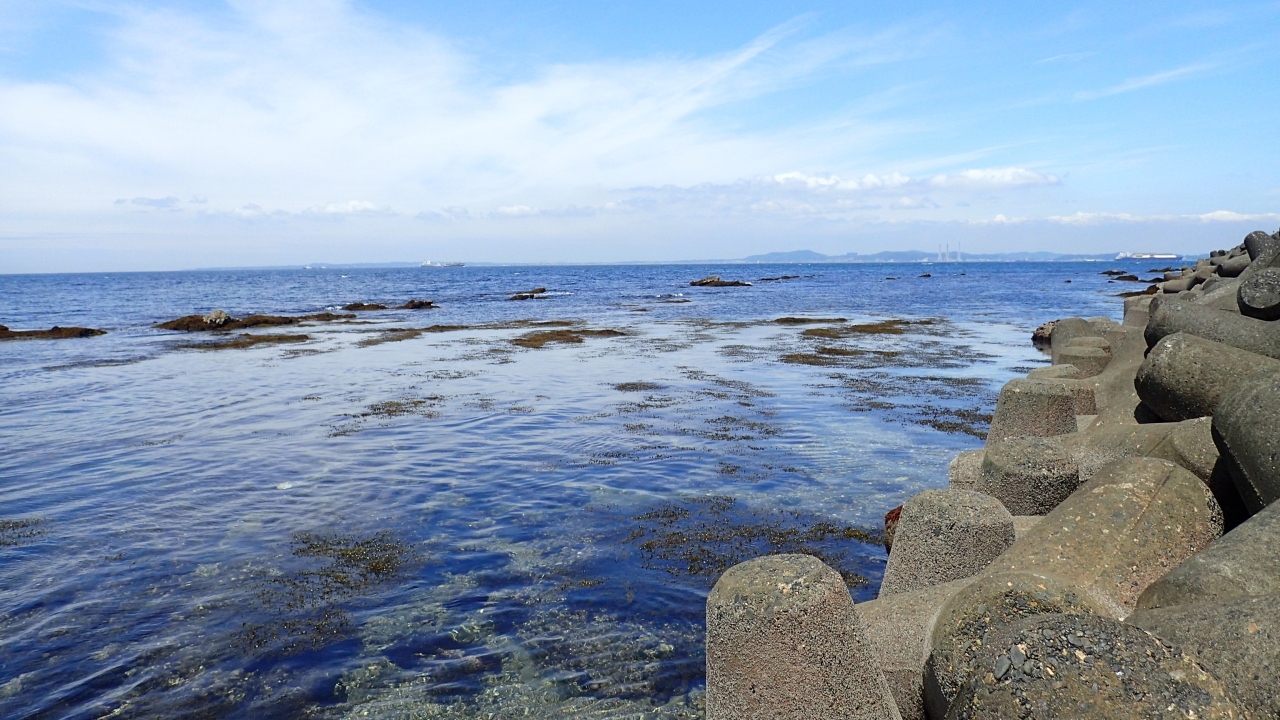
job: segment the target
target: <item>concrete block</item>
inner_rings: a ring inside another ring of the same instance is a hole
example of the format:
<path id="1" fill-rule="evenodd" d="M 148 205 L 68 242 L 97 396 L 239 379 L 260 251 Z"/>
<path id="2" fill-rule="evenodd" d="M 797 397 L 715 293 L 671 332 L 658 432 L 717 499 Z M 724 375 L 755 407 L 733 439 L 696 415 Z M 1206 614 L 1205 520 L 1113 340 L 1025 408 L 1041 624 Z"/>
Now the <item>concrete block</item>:
<path id="1" fill-rule="evenodd" d="M 1147 295 L 1124 298 L 1124 304 L 1123 325 L 1127 327 L 1146 328 L 1152 296 Z"/>
<path id="2" fill-rule="evenodd" d="M 1082 318 L 1066 318 L 1055 322 L 1051 336 L 1051 355 L 1053 364 L 1058 364 L 1058 353 L 1073 339 L 1077 337 L 1098 337 L 1102 336 L 1088 321 Z"/>
<path id="3" fill-rule="evenodd" d="M 1184 561 L 1170 572 L 1149 586 L 1139 597 L 1138 608 L 1149 609 L 1185 605 L 1225 602 L 1245 597 L 1280 595 L 1280 504 L 1275 504 L 1263 510 Z"/>
<path id="4" fill-rule="evenodd" d="M 1019 539 L 1025 535 L 1030 529 L 1036 526 L 1039 522 L 1043 520 L 1043 516 L 1028 516 L 1021 515 L 1017 516 L 1013 516 L 1015 534 L 1015 538 Z"/>
<path id="5" fill-rule="evenodd" d="M 1033 369 L 1027 375 L 1027 379 L 1043 380 L 1066 379 L 1079 379 L 1083 377 L 1079 370 L 1072 365 L 1068 364 L 1058 364 Z"/>
<path id="6" fill-rule="evenodd" d="M 1212 425 L 1216 446 L 1247 507 L 1255 513 L 1280 498 L 1280 372 L 1272 371 L 1256 374 L 1239 382 L 1221 400 L 1214 415 Z"/>
<path id="7" fill-rule="evenodd" d="M 1105 369 L 1111 358 L 1110 352 L 1104 348 L 1075 345 L 1069 345 L 1058 353 L 1058 361 L 1074 366 L 1082 377 L 1093 377 L 1099 374 Z"/>
<path id="8" fill-rule="evenodd" d="M 912 592 L 900 593 L 855 605 L 880 656 L 880 666 L 904 720 L 923 720 L 925 716 L 923 702 L 923 675 L 925 663 L 931 650 L 930 641 L 936 618 L 943 605 L 954 595 L 972 582 L 971 577 Z"/>
<path id="9" fill-rule="evenodd" d="M 1012 437 L 1032 436 L 1045 437 L 1075 432 L 1075 414 L 1089 414 L 1079 410 L 1078 391 L 1066 385 L 1064 381 L 1047 381 L 1023 379 L 1009 380 L 1001 390 L 987 438 L 988 446 L 994 441 Z"/>
<path id="10" fill-rule="evenodd" d="M 1269 267 L 1252 274 L 1240 283 L 1237 295 L 1237 304 L 1242 315 L 1266 321 L 1280 320 L 1280 268 Z"/>
<path id="11" fill-rule="evenodd" d="M 879 667 L 879 658 L 840 575 L 813 557 L 802 555 L 765 556 L 730 568 L 715 584 L 707 600 L 706 643 L 707 661 L 706 720 L 844 718 L 899 720 L 899 712 Z"/>
<path id="12" fill-rule="evenodd" d="M 984 569 L 1015 541 L 1013 517 L 998 500 L 988 495 L 968 490 L 947 489 L 923 491 L 904 504 L 895 536 L 894 549 L 888 559 L 879 593 L 880 597 L 918 590 L 975 575 Z"/>
<path id="13" fill-rule="evenodd" d="M 1095 605 L 1089 597 L 1063 579 L 1041 573 L 985 573 L 946 601 L 938 612 L 930 641 L 931 653 L 926 661 L 923 678 L 925 712 L 930 719 L 939 720 L 945 716 L 952 702 L 971 680 L 986 670 L 980 666 L 979 656 L 984 646 L 984 638 L 1032 617 L 1053 614 L 1076 615 L 1106 614 L 1106 609 Z"/>
<path id="14" fill-rule="evenodd" d="M 1280 594 L 1242 598 L 1226 602 L 1215 602 L 1136 611 L 1127 621 L 1194 655 L 1204 668 L 1223 683 L 1228 694 L 1245 713 L 1244 717 L 1264 718 L 1280 718 L 1280 694 L 1277 690 L 1277 680 L 1280 676 Z"/>
<path id="15" fill-rule="evenodd" d="M 1254 373 L 1266 370 L 1280 370 L 1279 360 L 1185 333 L 1179 332 L 1164 337 L 1153 347 L 1139 369 L 1134 382 L 1137 393 L 1144 403 L 1163 420 L 1173 422 L 1212 415 L 1219 402 L 1236 383 Z"/>
<path id="16" fill-rule="evenodd" d="M 1148 347 L 1152 347 L 1165 337 L 1180 332 L 1219 342 L 1234 347 L 1270 357 L 1280 359 L 1280 323 L 1272 323 L 1217 309 L 1175 299 L 1166 299 L 1155 306 L 1144 334 Z"/>
<path id="17" fill-rule="evenodd" d="M 983 449 L 960 452 L 949 464 L 948 473 L 950 487 L 958 489 L 973 490 L 981 473 L 982 460 L 985 454 Z"/>
<path id="18" fill-rule="evenodd" d="M 1062 443 L 1053 438 L 1018 437 L 1005 439 L 989 445 L 985 454 L 981 473 L 974 489 L 997 498 L 1011 513 L 1019 515 L 1044 515 L 1069 496 L 1080 484 L 1079 469 Z"/>
<path id="19" fill-rule="evenodd" d="M 1110 618 L 1093 615 L 1064 615 L 1050 614 L 1028 619 L 988 635 L 976 656 L 969 679 L 948 710 L 947 720 L 1003 720 L 1028 717 L 1045 718 L 1241 718 L 1240 708 L 1229 698 L 1225 684 L 1202 669 L 1194 654 L 1169 646 L 1145 630 Z"/>
<path id="20" fill-rule="evenodd" d="M 1218 537 L 1222 531 L 1222 514 L 1215 500 L 1198 478 L 1170 462 L 1151 458 L 1130 458 L 1107 465 L 992 563 L 989 572 L 1033 571 L 1063 578 L 1081 591 L 1090 594 L 1096 604 L 1107 607 L 1109 615 L 1122 618 L 1135 608 L 1139 596 L 1147 587 Z"/>

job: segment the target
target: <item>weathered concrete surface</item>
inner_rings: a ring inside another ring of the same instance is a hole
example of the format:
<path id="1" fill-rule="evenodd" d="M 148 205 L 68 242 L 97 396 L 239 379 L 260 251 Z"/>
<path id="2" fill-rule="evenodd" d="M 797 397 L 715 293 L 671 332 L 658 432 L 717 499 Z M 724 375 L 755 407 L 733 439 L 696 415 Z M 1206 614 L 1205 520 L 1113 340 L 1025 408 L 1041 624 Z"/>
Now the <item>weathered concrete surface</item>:
<path id="1" fill-rule="evenodd" d="M 1250 512 L 1257 512 L 1280 497 L 1280 372 L 1273 371 L 1256 374 L 1239 382 L 1220 402 L 1212 421 L 1214 437 L 1222 458 Z"/>
<path id="2" fill-rule="evenodd" d="M 1071 340 L 1080 337 L 1099 337 L 1103 336 L 1088 321 L 1082 318 L 1067 318 L 1056 321 L 1051 336 L 1051 356 L 1053 364 L 1059 364 L 1058 353 L 1067 346 Z"/>
<path id="3" fill-rule="evenodd" d="M 959 453 L 949 464 L 948 475 L 950 487 L 958 489 L 970 490 L 974 489 L 980 475 L 985 450 L 978 449 Z"/>
<path id="4" fill-rule="evenodd" d="M 1154 346 L 1138 371 L 1134 382 L 1139 398 L 1163 420 L 1173 422 L 1212 415 L 1220 400 L 1236 383 L 1254 373 L 1266 370 L 1280 370 L 1280 360 L 1243 350 L 1221 343 L 1180 332 L 1165 336 Z"/>
<path id="5" fill-rule="evenodd" d="M 1069 496 L 1080 484 L 1079 468 L 1061 442 L 1054 438 L 1015 437 L 989 444 L 983 459 L 982 470 L 974 489 L 997 498 L 1011 513 L 1019 515 L 1044 515 Z"/>
<path id="6" fill-rule="evenodd" d="M 1109 608 L 1107 614 L 1122 618 L 1135 608 L 1139 596 L 1146 588 L 1218 537 L 1222 531 L 1221 510 L 1201 480 L 1171 462 L 1150 458 L 1129 458 L 1107 465 L 992 563 L 989 572 L 1031 571 L 1061 577 L 1092 597 L 1095 604 Z"/>
<path id="7" fill-rule="evenodd" d="M 1123 326 L 1141 329 L 1146 327 L 1149 316 L 1149 312 L 1152 296 L 1137 296 L 1124 299 Z"/>
<path id="8" fill-rule="evenodd" d="M 944 603 L 935 620 L 930 642 L 931 652 L 926 662 L 923 680 L 925 709 L 928 717 L 937 720 L 944 717 L 953 700 L 975 675 L 984 637 L 1031 617 L 1053 613 L 1070 615 L 1107 613 L 1106 609 L 1095 604 L 1090 597 L 1063 579 L 1041 573 L 985 573 Z"/>
<path id="9" fill-rule="evenodd" d="M 880 666 L 904 720 L 921 720 L 925 717 L 923 702 L 923 670 L 931 649 L 930 642 L 935 620 L 944 603 L 962 589 L 973 582 L 973 578 L 966 578 L 912 592 L 895 594 L 855 605 L 856 610 L 862 618 L 878 652 L 881 662 Z"/>
<path id="10" fill-rule="evenodd" d="M 1096 419 L 1091 427 L 1096 428 L 1136 424 L 1140 402 L 1133 384 L 1134 374 L 1145 358 L 1147 347 L 1142 331 L 1136 328 L 1125 328 L 1125 333 L 1112 339 L 1112 360 L 1102 374 L 1090 379 L 1095 388 Z"/>
<path id="11" fill-rule="evenodd" d="M 1193 604 L 1220 603 L 1249 596 L 1280 595 L 1280 504 L 1273 504 L 1216 540 L 1148 587 L 1139 598 L 1138 608 L 1149 609 Z"/>
<path id="12" fill-rule="evenodd" d="M 1240 312 L 1244 315 L 1266 321 L 1280 320 L 1280 268 L 1270 267 L 1254 273 L 1240 284 L 1237 296 L 1237 301 Z"/>
<path id="13" fill-rule="evenodd" d="M 834 718 L 899 719 L 900 715 L 879 666 L 879 658 L 840 575 L 816 559 L 805 555 L 766 556 L 734 566 L 722 575 L 708 596 L 706 630 L 707 672 L 707 720 Z"/>
<path id="14" fill-rule="evenodd" d="M 913 591 L 976 575 L 1015 542 L 1014 518 L 997 499 L 983 493 L 958 489 L 924 490 L 904 504 L 895 535 L 894 548 L 886 564 L 879 597 Z"/>
<path id="15" fill-rule="evenodd" d="M 1079 379 L 1083 377 L 1079 370 L 1072 365 L 1066 364 L 1058 364 L 1033 369 L 1027 374 L 1027 378 L 1038 380 L 1071 379 Z"/>
<path id="16" fill-rule="evenodd" d="M 1105 369 L 1111 358 L 1110 352 L 1106 349 L 1098 347 L 1079 345 L 1073 343 L 1062 349 L 1058 354 L 1058 360 L 1063 363 L 1073 365 L 1084 378 L 1093 377 L 1101 373 Z"/>
<path id="17" fill-rule="evenodd" d="M 1280 595 L 1272 594 L 1231 600 L 1137 611 L 1126 621 L 1194 654 L 1209 672 L 1223 682 L 1230 697 L 1244 710 L 1256 718 L 1280 718 Z"/>
<path id="18" fill-rule="evenodd" d="M 1030 529 L 1036 526 L 1039 522 L 1043 520 L 1043 516 L 1033 516 L 1019 515 L 1013 517 L 1015 533 L 1015 539 L 1019 539 L 1025 535 Z"/>
<path id="19" fill-rule="evenodd" d="M 1012 718 L 1096 718 L 1144 720 L 1167 717 L 1189 718 L 1238 718 L 1242 716 L 1222 682 L 1205 671 L 1194 656 L 1167 644 L 1144 630 L 1110 618 L 1093 615 L 1062 615 L 1051 614 L 1028 619 L 990 634 L 979 651 L 969 680 L 945 715 L 948 720 L 1005 720 Z"/>
<path id="20" fill-rule="evenodd" d="M 1077 412 L 1077 394 L 1060 381 L 1053 382 L 1024 379 L 1012 379 L 1002 388 L 987 436 L 987 443 L 1011 437 L 1034 436 L 1043 437 L 1075 432 L 1075 415 L 1084 413 Z"/>
<path id="21" fill-rule="evenodd" d="M 1154 306 L 1153 312 L 1144 334 L 1149 347 L 1153 346 L 1166 336 L 1181 332 L 1211 340 L 1262 355 L 1280 359 L 1280 323 L 1273 323 L 1177 299 L 1166 299 Z"/>

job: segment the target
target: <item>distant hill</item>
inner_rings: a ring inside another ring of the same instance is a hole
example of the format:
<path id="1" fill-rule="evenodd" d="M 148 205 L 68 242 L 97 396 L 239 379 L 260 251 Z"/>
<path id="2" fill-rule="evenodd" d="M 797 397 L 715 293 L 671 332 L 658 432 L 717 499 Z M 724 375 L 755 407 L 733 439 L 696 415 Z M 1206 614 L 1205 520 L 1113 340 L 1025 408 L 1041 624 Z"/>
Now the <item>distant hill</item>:
<path id="1" fill-rule="evenodd" d="M 902 251 L 883 251 L 871 254 L 848 253 L 843 255 L 827 255 L 809 250 L 798 250 L 787 252 L 775 252 L 749 256 L 737 261 L 745 263 L 831 263 L 918 262 L 938 259 L 938 254 L 916 250 Z M 1112 261 L 1116 259 L 1116 253 L 1094 254 L 1063 254 L 1040 251 L 986 254 L 965 253 L 960 256 L 965 261 L 1010 262 Z M 950 259 L 956 259 L 953 253 Z"/>

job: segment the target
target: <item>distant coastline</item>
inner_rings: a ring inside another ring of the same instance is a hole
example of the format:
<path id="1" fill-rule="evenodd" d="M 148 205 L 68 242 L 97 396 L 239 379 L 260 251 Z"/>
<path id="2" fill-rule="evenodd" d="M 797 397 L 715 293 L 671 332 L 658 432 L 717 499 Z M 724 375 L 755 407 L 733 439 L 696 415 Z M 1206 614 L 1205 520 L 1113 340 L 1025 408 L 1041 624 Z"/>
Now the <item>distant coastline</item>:
<path id="1" fill-rule="evenodd" d="M 941 254 L 915 250 L 903 251 L 885 251 L 869 254 L 849 253 L 842 255 L 827 255 L 809 250 L 764 253 L 736 259 L 704 259 L 596 262 L 499 262 L 467 261 L 465 265 L 471 267 L 532 266 L 651 265 L 760 264 L 828 264 L 869 263 L 1028 262 L 1103 262 L 1129 260 L 1152 260 L 1151 254 L 1134 254 L 1126 252 L 1117 252 L 1094 254 L 1065 254 L 1048 252 L 966 253 L 959 255 L 958 251 L 949 251 Z M 191 268 L 199 271 L 263 270 L 416 268 L 424 266 L 420 261 L 396 261 L 390 262 L 340 263 L 315 262 L 302 264 L 271 266 L 238 266 Z M 1162 254 L 1158 260 L 1170 262 L 1195 259 L 1200 256 L 1177 255 L 1173 258 L 1165 258 Z M 425 269 L 455 269 L 442 265 L 433 265 Z"/>

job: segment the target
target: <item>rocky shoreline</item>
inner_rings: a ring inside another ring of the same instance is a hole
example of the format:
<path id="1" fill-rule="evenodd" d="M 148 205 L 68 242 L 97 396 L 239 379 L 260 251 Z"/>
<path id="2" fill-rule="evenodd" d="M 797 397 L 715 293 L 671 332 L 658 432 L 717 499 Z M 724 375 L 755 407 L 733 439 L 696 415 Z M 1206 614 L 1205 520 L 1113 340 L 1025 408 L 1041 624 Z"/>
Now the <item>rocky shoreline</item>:
<path id="1" fill-rule="evenodd" d="M 886 541 L 892 545 L 878 599 L 855 605 L 837 572 L 809 555 L 770 555 L 729 568 L 707 600 L 707 720 L 747 718 L 1259 718 L 1280 716 L 1280 503 L 1280 356 L 1280 235 L 1257 231 L 1238 246 L 1164 276 L 1147 291 L 1124 294 L 1124 320 L 1067 318 L 1038 330 L 1035 340 L 1051 353 L 1052 363 L 1004 386 L 983 449 L 962 453 L 951 462 L 948 488 L 923 492 L 886 516 Z"/>

